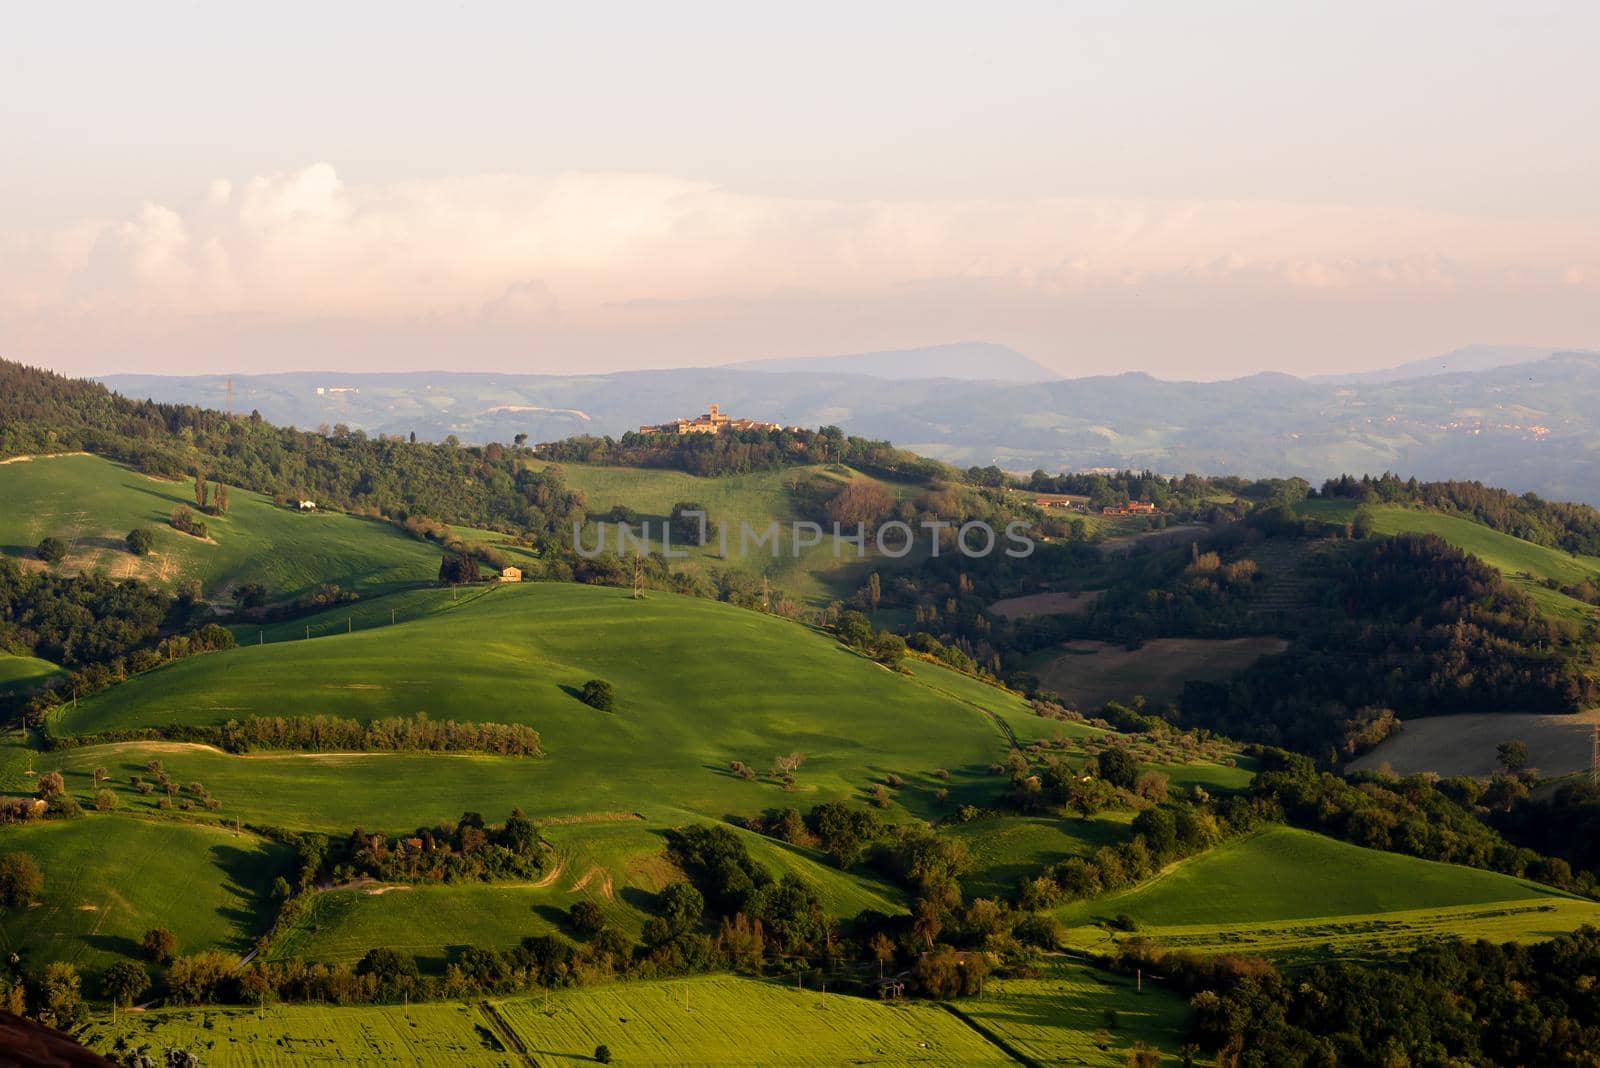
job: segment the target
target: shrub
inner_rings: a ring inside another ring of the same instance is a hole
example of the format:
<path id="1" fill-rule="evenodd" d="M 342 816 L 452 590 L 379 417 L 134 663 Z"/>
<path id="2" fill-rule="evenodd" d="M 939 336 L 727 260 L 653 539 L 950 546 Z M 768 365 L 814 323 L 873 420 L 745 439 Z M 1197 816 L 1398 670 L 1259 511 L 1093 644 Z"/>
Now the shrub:
<path id="1" fill-rule="evenodd" d="M 15 852 L 0 856 L 0 908 L 27 908 L 43 886 L 43 875 L 34 856 L 24 852 Z"/>
<path id="2" fill-rule="evenodd" d="M 106 812 L 115 810 L 118 806 L 119 802 L 115 793 L 108 789 L 102 789 L 96 793 L 93 804 L 97 811 Z"/>
<path id="3" fill-rule="evenodd" d="M 140 556 L 146 555 L 153 549 L 154 537 L 153 532 L 146 528 L 135 528 L 126 535 L 125 541 L 128 549 L 133 555 Z"/>
<path id="4" fill-rule="evenodd" d="M 142 954 L 148 959 L 159 964 L 165 963 L 173 959 L 177 946 L 176 936 L 169 930 L 164 928 L 155 928 L 146 931 L 140 940 L 139 947 Z"/>
<path id="5" fill-rule="evenodd" d="M 591 679 L 584 682 L 579 697 L 584 703 L 602 711 L 611 711 L 614 706 L 614 692 L 610 683 L 600 679 Z"/>
<path id="6" fill-rule="evenodd" d="M 67 543 L 61 539 L 53 536 L 41 540 L 36 549 L 36 553 L 39 559 L 47 563 L 56 563 L 63 559 L 67 552 Z"/>
<path id="7" fill-rule="evenodd" d="M 612 1054 L 607 1045 L 601 1044 L 596 1046 L 594 1054 L 594 1059 L 601 1064 L 610 1064 L 612 1059 Z"/>

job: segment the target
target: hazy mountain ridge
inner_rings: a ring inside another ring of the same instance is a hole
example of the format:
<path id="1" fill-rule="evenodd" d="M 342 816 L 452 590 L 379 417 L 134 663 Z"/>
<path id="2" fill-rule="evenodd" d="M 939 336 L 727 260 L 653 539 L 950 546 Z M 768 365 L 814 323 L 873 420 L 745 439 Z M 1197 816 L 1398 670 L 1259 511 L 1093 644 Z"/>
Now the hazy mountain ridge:
<path id="1" fill-rule="evenodd" d="M 583 433 L 619 435 L 646 423 L 699 413 L 714 401 L 731 413 L 799 425 L 835 424 L 962 465 L 994 463 L 1015 470 L 1145 466 L 1160 471 L 1302 476 L 1315 480 L 1338 473 L 1395 471 L 1428 479 L 1473 479 L 1552 497 L 1600 503 L 1600 416 L 1589 399 L 1600 394 L 1600 355 L 1564 354 L 1530 362 L 1388 382 L 1336 382 L 1269 373 L 1219 382 L 1172 382 L 1137 372 L 1044 382 L 1012 383 L 922 379 L 890 381 L 865 375 L 695 368 L 574 376 L 426 372 L 383 374 L 297 373 L 233 377 L 233 410 L 258 410 L 270 421 L 307 427 L 329 424 L 437 439 L 453 434 L 464 441 L 508 440 L 522 432 L 537 442 Z M 109 376 L 105 384 L 131 396 L 223 407 L 228 377 Z"/>
<path id="2" fill-rule="evenodd" d="M 906 380 L 948 378 L 972 381 L 1035 382 L 1059 380 L 1059 374 L 1007 346 L 984 342 L 969 342 L 836 356 L 762 359 L 722 365 L 722 369 L 784 373 L 855 374 L 890 380 Z"/>

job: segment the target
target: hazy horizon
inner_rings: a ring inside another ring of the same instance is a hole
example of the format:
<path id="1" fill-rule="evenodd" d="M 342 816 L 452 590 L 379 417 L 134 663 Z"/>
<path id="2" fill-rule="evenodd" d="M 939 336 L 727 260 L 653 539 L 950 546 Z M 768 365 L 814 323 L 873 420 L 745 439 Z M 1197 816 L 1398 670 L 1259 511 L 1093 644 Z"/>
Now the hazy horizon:
<path id="1" fill-rule="evenodd" d="M 449 369 L 573 374 L 914 348 L 971 339 L 1008 345 L 1065 377 L 1136 370 L 1171 379 L 1215 380 L 1275 370 L 1303 376 L 1379 369 L 1476 344 L 1594 348 L 1600 336 L 1600 143 L 1582 133 L 1600 78 L 1586 51 L 1600 29 L 1600 9 L 1576 5 L 1302 9 L 1240 4 L 1119 11 L 1088 5 L 1015 4 L 975 19 L 964 6 L 817 6 L 800 23 L 736 5 L 613 5 L 568 12 L 492 4 L 441 25 L 428 7 L 281 5 L 266 22 L 211 8 L 54 6 L 21 10 L 0 55 L 8 165 L 0 175 L 0 355 L 77 374 Z"/>

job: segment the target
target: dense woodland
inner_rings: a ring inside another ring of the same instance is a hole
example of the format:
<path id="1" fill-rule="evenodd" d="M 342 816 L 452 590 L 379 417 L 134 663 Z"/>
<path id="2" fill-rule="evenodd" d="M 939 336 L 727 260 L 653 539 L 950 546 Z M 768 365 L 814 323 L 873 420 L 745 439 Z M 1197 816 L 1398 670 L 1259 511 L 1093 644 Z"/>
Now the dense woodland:
<path id="1" fill-rule="evenodd" d="M 1498 572 L 1433 535 L 1401 535 L 1354 542 L 1346 551 L 1322 560 L 1328 584 L 1322 609 L 1308 615 L 1287 653 L 1264 659 L 1228 684 L 1189 683 L 1181 703 L 1182 721 L 1204 725 L 1234 736 L 1271 742 L 1332 759 L 1351 752 L 1349 730 L 1362 735 L 1371 710 L 1405 708 L 1411 716 L 1479 712 L 1576 712 L 1595 703 L 1600 692 L 1578 662 L 1571 632 L 1542 615 L 1532 601 L 1506 584 Z"/>

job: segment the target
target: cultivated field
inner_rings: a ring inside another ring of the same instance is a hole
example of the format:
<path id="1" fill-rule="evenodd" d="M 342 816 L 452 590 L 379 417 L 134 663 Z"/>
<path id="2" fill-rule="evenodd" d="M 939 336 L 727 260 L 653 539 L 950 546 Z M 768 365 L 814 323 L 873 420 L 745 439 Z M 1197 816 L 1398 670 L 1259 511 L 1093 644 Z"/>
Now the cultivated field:
<path id="1" fill-rule="evenodd" d="M 239 836 L 220 828 L 103 814 L 89 814 L 77 819 L 8 827 L 0 832 L 0 852 L 23 851 L 35 856 L 46 875 L 44 889 L 37 906 L 0 913 L 0 951 L 20 953 L 30 969 L 61 958 L 93 970 L 135 953 L 138 938 L 151 927 L 164 926 L 174 931 L 183 953 L 216 947 L 243 954 L 269 923 L 273 907 L 266 895 L 273 879 L 289 870 L 288 850 L 249 834 Z"/>
<path id="2" fill-rule="evenodd" d="M 99 569 L 116 578 L 132 577 L 170 588 L 182 581 L 199 580 L 204 598 L 225 602 L 239 584 L 255 581 L 266 586 L 272 599 L 292 598 L 331 583 L 366 595 L 434 579 L 437 574 L 440 550 L 413 539 L 384 522 L 327 512 L 301 514 L 279 506 L 267 497 L 232 487 L 228 516 L 203 516 L 209 531 L 205 542 L 171 528 L 169 515 L 180 506 L 194 507 L 192 484 L 156 480 L 113 462 L 89 455 L 69 455 L 0 464 L 0 552 L 33 562 L 34 548 L 47 535 L 66 540 L 70 550 L 60 569 L 67 574 Z M 128 553 L 123 539 L 135 527 L 149 527 L 155 534 L 154 551 L 144 558 Z"/>
<path id="3" fill-rule="evenodd" d="M 979 1065 L 1012 1063 L 999 1048 L 946 1011 L 927 1003 L 893 1005 L 756 980 L 727 977 L 699 977 L 553 992 L 552 996 L 385 1007 L 271 1006 L 261 1009 L 162 1010 L 122 1016 L 121 1031 L 133 1048 L 178 1046 L 197 1053 L 207 1068 L 233 1066 L 391 1065 L 396 1063 L 470 1066 L 592 1065 L 595 1047 L 606 1044 L 619 1065 L 740 1065 L 829 1066 L 847 1063 Z M 109 1050 L 117 1035 L 108 1022 L 98 1022 L 89 1034 L 92 1047 Z"/>
<path id="4" fill-rule="evenodd" d="M 1102 591 L 1073 592 L 1047 592 L 1003 599 L 989 605 L 989 612 L 1004 619 L 1027 619 L 1051 615 L 1076 615 L 1086 613 Z"/>
<path id="5" fill-rule="evenodd" d="M 1264 657 L 1287 649 L 1287 642 L 1270 636 L 1218 640 L 1167 638 L 1151 640 L 1135 650 L 1102 642 L 1076 641 L 1064 647 L 1066 651 L 1041 664 L 1037 670 L 1043 688 L 1055 691 L 1082 710 L 1094 709 L 1110 700 L 1126 701 L 1138 694 L 1157 704 L 1177 699 L 1186 680 L 1222 681 Z"/>
<path id="6" fill-rule="evenodd" d="M 1136 1041 L 1161 1050 L 1170 1058 L 1186 1042 L 1190 1012 L 1183 998 L 1150 982 L 1140 992 L 1134 979 L 1059 959 L 1049 962 L 1043 975 L 1035 979 L 991 979 L 982 999 L 961 1001 L 956 1007 L 959 1014 L 1005 1042 L 1010 1048 L 1037 1063 L 1121 1067 L 1127 1064 L 1128 1052 Z"/>
<path id="7" fill-rule="evenodd" d="M 1169 945 L 1218 951 L 1228 948 L 1304 958 L 1382 955 L 1448 932 L 1501 939 L 1536 940 L 1600 920 L 1600 903 L 1578 899 L 1541 885 L 1491 872 L 1370 850 L 1305 831 L 1275 827 L 1176 864 L 1156 878 L 1123 893 L 1068 905 L 1057 911 L 1072 945 L 1103 949 L 1116 939 L 1107 921 L 1124 914 L 1138 923 L 1138 935 Z"/>
<path id="8" fill-rule="evenodd" d="M 1518 739 L 1528 744 L 1529 764 L 1549 779 L 1588 770 L 1591 756 L 1590 730 L 1600 719 L 1600 709 L 1573 715 L 1524 715 L 1474 714 L 1418 718 L 1404 722 L 1401 731 L 1350 764 L 1351 770 L 1378 770 L 1386 765 L 1400 776 L 1430 770 L 1446 777 L 1456 775 L 1487 776 L 1499 769 L 1496 747 L 1505 740 Z"/>

